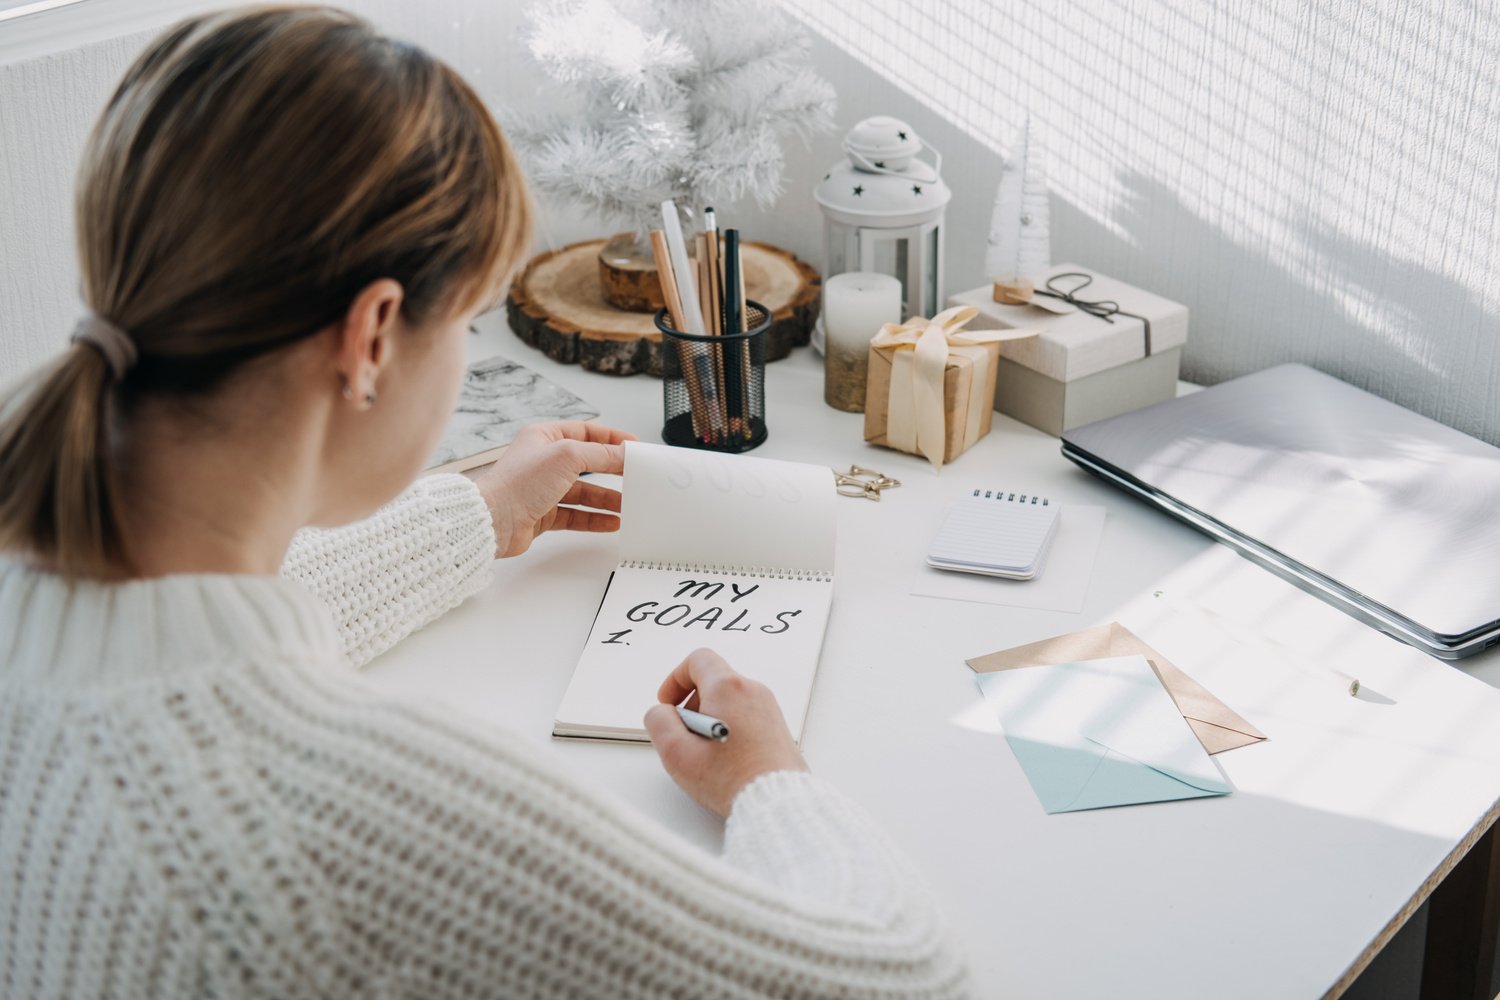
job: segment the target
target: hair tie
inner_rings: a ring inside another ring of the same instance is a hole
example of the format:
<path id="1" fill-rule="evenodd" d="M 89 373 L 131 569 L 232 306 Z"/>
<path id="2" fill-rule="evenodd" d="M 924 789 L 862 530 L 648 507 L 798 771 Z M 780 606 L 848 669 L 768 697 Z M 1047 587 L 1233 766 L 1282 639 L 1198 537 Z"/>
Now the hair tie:
<path id="1" fill-rule="evenodd" d="M 84 343 L 96 349 L 104 359 L 116 381 L 123 379 L 124 375 L 137 361 L 138 353 L 135 345 L 124 330 L 95 313 L 90 312 L 80 319 L 70 339 L 73 343 Z"/>

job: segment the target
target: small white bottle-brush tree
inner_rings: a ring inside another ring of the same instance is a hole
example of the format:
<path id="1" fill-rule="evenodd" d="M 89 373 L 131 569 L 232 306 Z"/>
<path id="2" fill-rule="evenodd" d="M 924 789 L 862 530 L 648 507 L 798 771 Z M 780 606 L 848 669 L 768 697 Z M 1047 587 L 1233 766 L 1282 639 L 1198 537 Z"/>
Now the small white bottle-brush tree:
<path id="1" fill-rule="evenodd" d="M 831 86 L 807 66 L 808 36 L 801 26 L 770 0 L 541 0 L 528 10 L 527 43 L 545 74 L 568 88 L 572 108 L 511 129 L 532 181 L 542 190 L 630 230 L 615 237 L 600 255 L 607 269 L 652 270 L 646 233 L 659 222 L 660 203 L 669 197 L 698 220 L 705 205 L 722 208 L 748 197 L 767 207 L 781 194 L 784 163 L 783 138 L 790 133 L 806 137 L 831 127 L 835 103 Z M 649 308 L 649 302 L 616 301 L 624 308 Z M 639 287 L 639 281 L 625 281 L 621 288 Z"/>
<path id="2" fill-rule="evenodd" d="M 1047 192 L 1041 144 L 1028 114 L 1004 162 L 992 212 L 985 263 L 989 278 L 1012 291 L 1018 300 L 1029 300 L 1036 284 L 1050 266 L 1050 232 Z"/>

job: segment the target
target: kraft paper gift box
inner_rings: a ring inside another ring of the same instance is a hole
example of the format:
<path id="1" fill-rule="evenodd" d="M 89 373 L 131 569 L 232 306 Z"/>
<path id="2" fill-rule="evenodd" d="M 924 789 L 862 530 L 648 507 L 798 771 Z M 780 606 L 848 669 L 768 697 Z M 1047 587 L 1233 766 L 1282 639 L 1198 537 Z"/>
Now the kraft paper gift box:
<path id="1" fill-rule="evenodd" d="M 962 329 L 978 312 L 971 307 L 949 309 L 930 319 L 915 317 L 902 324 L 886 324 L 871 341 L 865 405 L 865 439 L 871 443 L 927 457 L 936 468 L 952 460 L 990 431 L 1001 341 L 1034 336 L 1034 330 L 999 330 L 971 331 Z"/>
<path id="2" fill-rule="evenodd" d="M 973 307 L 979 313 L 969 325 L 975 330 L 1041 327 L 1037 337 L 1002 344 L 994 406 L 1003 413 L 1052 434 L 1173 398 L 1176 394 L 1182 348 L 1188 332 L 1188 307 L 1078 265 L 1064 264 L 1053 266 L 1036 287 L 1072 290 L 1076 299 L 1088 303 L 1115 302 L 1119 309 L 1108 321 L 1059 299 L 1035 296 L 1045 307 L 997 303 L 991 284 L 955 295 L 948 300 L 949 307 Z"/>

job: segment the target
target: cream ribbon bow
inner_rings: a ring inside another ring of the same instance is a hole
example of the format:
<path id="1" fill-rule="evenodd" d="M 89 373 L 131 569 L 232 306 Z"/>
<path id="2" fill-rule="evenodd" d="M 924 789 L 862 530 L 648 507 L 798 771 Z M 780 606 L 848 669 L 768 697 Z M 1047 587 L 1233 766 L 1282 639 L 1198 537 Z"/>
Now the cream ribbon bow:
<path id="1" fill-rule="evenodd" d="M 893 350 L 886 439 L 889 445 L 904 452 L 924 455 L 936 469 L 943 464 L 945 449 L 944 371 L 952 348 L 973 348 L 1005 340 L 1035 335 L 1039 330 L 960 330 L 979 313 L 973 305 L 949 308 L 930 319 L 914 317 L 901 324 L 885 324 L 871 341 L 871 348 Z M 978 433 L 977 419 L 969 419 L 966 428 L 966 445 Z M 992 400 L 971 400 L 970 413 L 975 416 L 983 414 L 975 406 L 992 407 Z M 910 353 L 909 361 L 901 355 Z"/>

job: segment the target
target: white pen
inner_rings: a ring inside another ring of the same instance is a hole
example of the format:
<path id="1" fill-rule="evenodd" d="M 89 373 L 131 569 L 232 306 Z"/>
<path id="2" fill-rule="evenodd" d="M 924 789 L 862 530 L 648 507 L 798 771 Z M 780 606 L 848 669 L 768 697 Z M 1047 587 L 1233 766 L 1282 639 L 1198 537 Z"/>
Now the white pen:
<path id="1" fill-rule="evenodd" d="M 724 722 L 714 717 L 678 706 L 677 711 L 685 726 L 691 731 L 701 736 L 722 742 L 726 741 L 729 735 L 729 728 Z"/>

